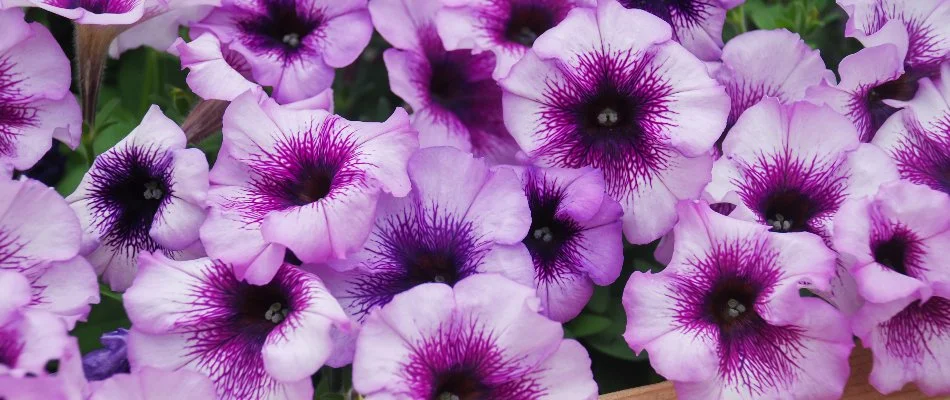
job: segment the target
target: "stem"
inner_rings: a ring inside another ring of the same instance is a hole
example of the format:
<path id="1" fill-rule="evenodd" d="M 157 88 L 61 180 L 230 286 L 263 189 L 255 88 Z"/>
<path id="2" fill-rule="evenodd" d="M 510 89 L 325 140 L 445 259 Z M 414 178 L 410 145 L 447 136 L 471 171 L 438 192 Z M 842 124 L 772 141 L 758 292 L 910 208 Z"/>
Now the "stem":
<path id="1" fill-rule="evenodd" d="M 209 99 L 211 100 L 203 100 L 196 105 L 188 115 L 182 125 L 184 131 L 189 143 L 196 144 L 200 142 L 211 134 L 222 129 L 223 116 L 226 109 L 230 103 L 228 101 Z"/>
<path id="2" fill-rule="evenodd" d="M 114 39 L 127 27 L 124 26 L 75 24 L 76 40 L 77 67 L 79 78 L 83 121 L 89 126 L 89 134 L 94 134 L 99 91 L 101 80 L 106 64 L 109 46 Z"/>

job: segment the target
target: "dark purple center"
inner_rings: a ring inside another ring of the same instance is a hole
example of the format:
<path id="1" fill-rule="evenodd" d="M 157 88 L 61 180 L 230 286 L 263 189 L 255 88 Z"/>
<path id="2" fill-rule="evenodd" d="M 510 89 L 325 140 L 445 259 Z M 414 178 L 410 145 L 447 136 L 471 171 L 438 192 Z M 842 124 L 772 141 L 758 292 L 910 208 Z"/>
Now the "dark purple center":
<path id="1" fill-rule="evenodd" d="M 135 1 L 131 0 L 50 0 L 45 3 L 59 8 L 72 9 L 81 8 L 96 14 L 120 14 L 129 12 L 135 6 Z"/>
<path id="2" fill-rule="evenodd" d="M 923 249 L 916 236 L 912 231 L 902 225 L 892 226 L 889 222 L 875 221 L 870 244 L 873 257 L 876 262 L 900 274 L 914 278 L 918 277 L 923 267 L 920 259 Z"/>
<path id="3" fill-rule="evenodd" d="M 243 333 L 264 339 L 291 311 L 288 293 L 275 280 L 270 283 L 262 286 L 251 285 L 245 282 L 239 282 L 236 290 L 236 294 L 233 298 L 233 306 L 235 311 L 232 316 L 233 325 L 240 328 Z"/>
<path id="4" fill-rule="evenodd" d="M 526 47 L 531 47 L 538 36 L 555 26 L 558 22 L 558 18 L 555 15 L 554 11 L 545 5 L 538 3 L 513 3 L 509 19 L 505 28 L 504 36 L 508 41 L 520 44 Z"/>
<path id="5" fill-rule="evenodd" d="M 238 22 L 238 26 L 249 36 L 246 44 L 250 47 L 263 50 L 274 49 L 280 50 L 285 54 L 297 54 L 306 38 L 321 26 L 324 18 L 321 11 L 308 4 L 298 4 L 296 0 L 264 0 L 264 13 L 250 15 Z"/>
<path id="6" fill-rule="evenodd" d="M 486 125 L 492 121 L 485 119 L 485 112 L 497 109 L 500 114 L 500 104 L 501 90 L 490 76 L 490 72 L 481 76 L 472 74 L 470 68 L 475 64 L 483 62 L 475 58 L 482 58 L 485 53 L 474 55 L 469 50 L 446 51 L 442 56 L 431 60 L 431 73 L 429 81 L 430 100 L 456 115 L 464 124 L 477 126 Z"/>
<path id="7" fill-rule="evenodd" d="M 809 222 L 816 212 L 817 208 L 813 201 L 806 195 L 795 189 L 786 189 L 777 192 L 767 197 L 762 206 L 763 214 L 767 224 L 771 226 L 771 231 L 776 232 L 799 232 L 808 231 L 809 227 Z"/>
<path id="8" fill-rule="evenodd" d="M 284 188 L 286 197 L 295 205 L 301 206 L 315 202 L 324 198 L 330 193 L 333 183 L 334 176 L 336 172 L 334 167 L 329 165 L 306 165 L 296 177 L 298 179 L 287 182 Z"/>
<path id="9" fill-rule="evenodd" d="M 460 278 L 460 267 L 464 265 L 463 255 L 456 252 L 454 248 L 442 247 L 434 247 L 432 248 L 421 248 L 407 254 L 404 260 L 407 269 L 408 279 L 412 286 L 420 284 L 433 282 L 454 285 Z"/>
<path id="10" fill-rule="evenodd" d="M 443 373 L 436 377 L 436 386 L 430 400 L 484 400 L 491 390 L 478 379 L 473 369 L 458 368 Z"/>
<path id="11" fill-rule="evenodd" d="M 720 331 L 724 334 L 730 334 L 737 330 L 748 327 L 761 319 L 755 311 L 754 307 L 761 289 L 754 285 L 750 280 L 738 277 L 730 277 L 719 280 L 712 288 L 708 294 L 704 303 L 706 312 L 710 321 L 719 327 Z"/>
<path id="12" fill-rule="evenodd" d="M 885 104 L 883 100 L 896 100 L 907 101 L 912 99 L 916 93 L 918 86 L 917 78 L 912 77 L 913 74 L 906 73 L 897 79 L 883 83 L 872 88 L 866 93 L 866 103 L 870 116 L 871 132 L 876 132 L 890 116 L 897 112 L 900 109 Z M 874 137 L 867 137 L 865 141 L 870 141 Z"/>
<path id="13" fill-rule="evenodd" d="M 875 261 L 903 275 L 908 275 L 906 262 L 908 250 L 908 245 L 907 241 L 900 237 L 895 236 L 890 239 L 875 246 L 873 253 Z"/>
<path id="14" fill-rule="evenodd" d="M 576 239 L 581 229 L 575 221 L 557 216 L 557 212 L 563 198 L 563 192 L 544 181 L 541 177 L 531 176 L 526 187 L 526 191 L 532 218 L 531 226 L 523 241 L 534 261 L 537 276 L 542 279 L 549 279 L 556 278 L 562 274 L 571 272 L 578 262 L 576 253 L 573 248 Z"/>
<path id="15" fill-rule="evenodd" d="M 14 368 L 15 367 L 23 346 L 18 339 L 15 332 L 9 331 L 4 331 L 0 330 L 0 365 L 10 368 Z"/>
<path id="16" fill-rule="evenodd" d="M 620 0 L 621 4 L 628 9 L 641 9 L 654 15 L 673 25 L 675 20 L 681 20 L 685 22 L 697 22 L 706 16 L 704 0 Z"/>

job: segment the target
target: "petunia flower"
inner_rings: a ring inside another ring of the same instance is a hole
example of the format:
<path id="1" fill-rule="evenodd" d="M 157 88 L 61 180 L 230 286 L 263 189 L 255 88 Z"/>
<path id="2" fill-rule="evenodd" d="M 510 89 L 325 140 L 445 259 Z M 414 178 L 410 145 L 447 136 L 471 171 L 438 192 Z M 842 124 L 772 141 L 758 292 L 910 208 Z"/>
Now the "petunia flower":
<path id="1" fill-rule="evenodd" d="M 89 352 L 83 356 L 82 361 L 83 369 L 85 377 L 90 381 L 99 381 L 104 380 L 117 374 L 130 372 L 130 367 L 127 354 L 127 342 L 128 330 L 124 328 L 120 328 L 114 331 L 103 333 L 100 338 L 100 342 L 103 347 Z"/>
<path id="2" fill-rule="evenodd" d="M 74 192 L 66 199 L 78 215 L 86 236 L 87 257 L 112 290 L 123 291 L 130 285 L 137 271 L 136 260 L 139 253 L 159 251 L 171 256 L 186 257 L 193 255 L 198 238 L 198 229 L 205 217 L 204 204 L 208 189 L 208 165 L 204 154 L 199 149 L 186 149 L 185 135 L 176 123 L 165 117 L 157 106 L 152 106 L 138 127 L 112 148 L 99 155 Z"/>
<path id="3" fill-rule="evenodd" d="M 890 44 L 886 44 L 875 47 L 866 48 L 844 58 L 838 66 L 842 79 L 836 86 L 832 81 L 824 81 L 817 85 L 807 89 L 807 100 L 814 102 L 827 104 L 839 113 L 847 116 L 857 128 L 862 142 L 870 142 L 887 119 L 903 107 L 903 101 L 910 100 L 917 91 L 917 83 L 903 82 L 908 77 L 904 73 L 903 62 L 896 47 Z"/>
<path id="4" fill-rule="evenodd" d="M 21 170 L 29 170 L 51 147 L 51 139 L 55 138 L 74 148 L 79 145 L 82 125 L 80 110 L 76 99 L 69 91 L 72 76 L 69 61 L 51 34 L 42 24 L 24 22 L 24 13 L 21 9 L 0 10 L 0 24 L 3 28 L 4 38 L 0 42 L 0 169 L 11 167 Z"/>
<path id="5" fill-rule="evenodd" d="M 418 400 L 441 399 L 539 399 L 592 400 L 597 399 L 597 388 L 589 368 L 590 360 L 584 348 L 577 341 L 565 339 L 560 325 L 538 314 L 539 301 L 533 290 L 496 275 L 487 274 L 466 278 L 453 287 L 432 283 L 421 285 L 395 297 L 392 302 L 370 315 L 358 340 L 353 369 L 354 389 L 368 398 L 376 399 L 393 398 Z"/>
<path id="6" fill-rule="evenodd" d="M 62 318 L 70 328 L 80 319 L 85 319 L 90 310 L 90 304 L 99 302 L 99 288 L 92 266 L 80 255 L 82 232 L 79 221 L 64 199 L 51 188 L 36 181 L 24 179 L 14 181 L 0 176 L 0 271 L 12 271 L 22 274 L 30 284 L 29 308 L 45 310 Z"/>
<path id="7" fill-rule="evenodd" d="M 438 32 L 447 50 L 472 49 L 479 51 L 489 50 L 494 54 L 496 63 L 493 75 L 496 79 L 507 75 L 512 65 L 522 57 L 540 35 L 560 23 L 573 7 L 591 7 L 595 5 L 594 0 L 449 0 L 444 2 L 435 19 Z"/>
<path id="8" fill-rule="evenodd" d="M 950 194 L 950 119 L 950 64 L 944 64 L 940 80 L 923 79 L 919 81 L 919 88 L 915 97 L 907 103 L 907 107 L 889 118 L 874 137 L 872 144 L 879 146 L 895 160 L 901 178 Z"/>
<path id="9" fill-rule="evenodd" d="M 339 305 L 329 294 L 320 279 L 286 263 L 278 268 L 272 280 L 262 285 L 254 285 L 237 279 L 234 266 L 206 258 L 189 261 L 174 261 L 159 255 L 143 254 L 140 258 L 140 271 L 133 285 L 122 298 L 133 325 L 129 335 L 129 358 L 133 372 L 148 367 L 172 370 L 185 369 L 210 376 L 219 399 L 308 399 L 314 397 L 311 377 L 324 363 L 331 351 L 330 329 L 346 329 L 350 321 Z"/>
<path id="10" fill-rule="evenodd" d="M 742 113 L 766 97 L 774 97 L 783 102 L 790 102 L 804 99 L 807 89 L 823 82 L 835 83 L 834 73 L 827 69 L 818 51 L 810 48 L 798 34 L 783 30 L 756 30 L 739 35 L 728 42 L 722 51 L 722 64 L 714 68 L 713 76 L 724 86 L 731 99 L 730 110 L 726 128 L 716 145 L 720 148 L 728 130 L 734 125 Z"/>
<path id="11" fill-rule="evenodd" d="M 817 287 L 827 288 L 835 270 L 835 255 L 819 237 L 805 233 L 771 234 L 767 227 L 726 217 L 711 210 L 704 201 L 679 203 L 679 222 L 674 229 L 676 239 L 672 262 L 660 274 L 634 272 L 624 291 L 623 303 L 627 314 L 627 330 L 624 337 L 636 352 L 649 351 L 651 364 L 657 372 L 672 381 L 679 398 L 724 399 L 836 399 L 841 396 L 849 373 L 848 359 L 853 343 L 847 319 L 820 298 L 799 296 L 800 281 L 810 281 Z"/>
<path id="12" fill-rule="evenodd" d="M 500 163 L 514 162 L 518 147 L 505 127 L 502 114 L 501 89 L 492 77 L 497 58 L 490 52 L 473 53 L 469 50 L 447 50 L 436 29 L 436 13 L 442 4 L 439 0 L 373 0 L 368 7 L 378 32 L 395 48 L 386 50 L 383 55 L 388 72 L 391 90 L 413 109 L 412 126 L 419 131 L 421 147 L 451 146 Z"/>
<path id="13" fill-rule="evenodd" d="M 243 55 L 256 82 L 274 88 L 274 98 L 281 102 L 291 102 L 315 96 L 330 87 L 334 76 L 334 70 L 351 64 L 368 44 L 372 34 L 372 27 L 365 0 L 330 1 L 326 0 L 255 0 L 251 1 L 223 0 L 222 5 L 192 27 L 199 32 L 211 32 L 232 50 Z"/>
<path id="14" fill-rule="evenodd" d="M 672 26 L 674 40 L 678 41 L 688 50 L 704 61 L 715 61 L 719 59 L 723 45 L 722 32 L 728 10 L 742 4 L 746 0 L 678 0 L 674 1 L 660 0 L 620 0 L 621 4 L 626 8 L 642 9 L 662 19 Z"/>
<path id="15" fill-rule="evenodd" d="M 723 155 L 713 167 L 713 179 L 707 189 L 713 198 L 738 205 L 730 216 L 763 224 L 775 232 L 810 232 L 830 239 L 830 223 L 844 200 L 874 194 L 879 184 L 898 179 L 895 166 L 882 151 L 873 145 L 860 143 L 856 129 L 849 120 L 826 106 L 819 106 L 803 101 L 784 105 L 774 98 L 766 98 L 743 114 L 724 141 Z"/>
<path id="16" fill-rule="evenodd" d="M 697 198 L 709 180 L 713 145 L 725 126 L 729 100 L 724 90 L 709 76 L 703 63 L 672 39 L 672 31 L 664 21 L 642 10 L 627 10 L 614 0 L 602 0 L 596 9 L 575 8 L 561 24 L 541 35 L 532 48 L 502 81 L 506 125 L 531 161 L 542 166 L 577 168 L 588 166 L 601 169 L 606 179 L 606 192 L 624 207 L 623 230 L 628 240 L 634 243 L 649 243 L 669 231 L 676 219 L 674 207 L 678 199 Z"/>
<path id="17" fill-rule="evenodd" d="M 189 26 L 205 18 L 214 8 L 221 5 L 221 0 L 145 0 L 143 17 L 133 25 L 122 31 L 111 43 L 109 49 L 109 55 L 114 58 L 118 58 L 123 52 L 142 46 L 147 46 L 160 51 L 166 51 L 180 36 L 179 30 L 181 26 Z"/>
<path id="18" fill-rule="evenodd" d="M 468 276 L 488 272 L 499 273 L 528 286 L 533 286 L 535 273 L 529 252 L 521 242 L 525 238 L 531 223 L 531 214 L 526 197 L 514 172 L 507 168 L 489 168 L 486 161 L 450 147 L 439 147 L 418 150 L 409 161 L 408 172 L 413 190 L 404 198 L 382 196 L 369 238 L 362 250 L 345 260 L 324 264 L 304 265 L 325 281 L 329 290 L 356 321 L 363 321 L 374 308 L 387 304 L 396 295 L 424 283 L 435 282 L 453 285 Z M 339 365 L 348 363 L 353 350 L 351 338 L 339 340 L 333 363 Z"/>
<path id="19" fill-rule="evenodd" d="M 834 246 L 856 283 L 856 293 L 864 302 L 854 315 L 851 326 L 864 345 L 872 349 L 874 361 L 869 381 L 876 389 L 886 394 L 898 391 L 907 383 L 915 382 L 922 392 L 931 396 L 950 393 L 950 369 L 946 355 L 950 349 L 950 271 L 945 262 L 946 251 L 950 248 L 950 215 L 935 210 L 950 210 L 950 198 L 945 193 L 904 181 L 882 185 L 875 195 L 845 203 L 835 218 Z"/>
<path id="20" fill-rule="evenodd" d="M 143 17 L 145 0 L 80 0 L 76 1 L 68 0 L 3 0 L 0 4 L 0 8 L 21 7 L 36 7 L 41 8 L 49 12 L 74 21 L 78 24 L 85 25 L 126 25 L 134 23 Z"/>
<path id="21" fill-rule="evenodd" d="M 201 228 L 201 238 L 209 255 L 236 265 L 238 278 L 259 284 L 268 282 L 285 258 L 286 248 L 304 262 L 323 262 L 333 258 L 344 258 L 362 248 L 374 219 L 377 199 L 382 191 L 402 197 L 410 191 L 406 165 L 410 155 L 418 146 L 416 133 L 410 128 L 405 110 L 399 109 L 384 123 L 351 122 L 321 110 L 292 110 L 250 91 L 234 100 L 224 116 L 224 142 L 210 176 L 213 187 L 210 194 L 211 211 L 208 220 Z"/>
<path id="22" fill-rule="evenodd" d="M 118 374 L 96 386 L 87 400 L 124 400 L 128 399 L 155 400 L 173 399 L 178 400 L 213 400 L 217 399 L 213 385 L 209 378 L 201 374 L 185 370 L 169 371 L 146 367 L 132 374 Z"/>
<path id="23" fill-rule="evenodd" d="M 531 213 L 531 227 L 522 241 L 531 254 L 535 271 L 535 283 L 541 303 L 541 313 L 555 321 L 564 322 L 576 317 L 587 303 L 593 292 L 594 284 L 605 286 L 611 284 L 619 276 L 623 262 L 623 248 L 621 218 L 623 211 L 618 203 L 605 194 L 603 174 L 591 168 L 576 169 L 520 167 L 515 170 L 521 179 Z"/>

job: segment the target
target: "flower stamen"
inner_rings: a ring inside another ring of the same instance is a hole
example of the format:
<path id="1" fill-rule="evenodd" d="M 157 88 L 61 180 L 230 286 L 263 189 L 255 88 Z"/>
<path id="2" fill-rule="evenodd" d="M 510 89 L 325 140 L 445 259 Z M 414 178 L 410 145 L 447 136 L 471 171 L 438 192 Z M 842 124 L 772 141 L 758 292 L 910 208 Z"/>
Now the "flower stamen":
<path id="1" fill-rule="evenodd" d="M 162 198 L 163 192 L 159 186 L 159 183 L 156 181 L 150 181 L 145 184 L 144 198 L 147 200 L 158 200 Z"/>
<path id="2" fill-rule="evenodd" d="M 791 229 L 793 222 L 791 219 L 787 219 L 781 214 L 775 214 L 774 219 L 767 219 L 767 223 L 771 226 L 774 231 L 779 232 L 787 232 Z"/>
<path id="3" fill-rule="evenodd" d="M 540 240 L 546 243 L 550 243 L 553 239 L 553 235 L 551 229 L 547 226 L 534 230 L 533 235 L 534 239 Z"/>
<path id="4" fill-rule="evenodd" d="M 297 48 L 300 44 L 300 35 L 296 33 L 289 33 L 284 35 L 282 39 L 283 43 L 293 48 Z"/>
<path id="5" fill-rule="evenodd" d="M 283 307 L 281 303 L 275 301 L 269 308 L 265 313 L 265 319 L 276 324 L 279 323 L 285 319 L 289 313 L 289 309 Z"/>
<path id="6" fill-rule="evenodd" d="M 609 107 L 606 107 L 598 113 L 597 118 L 597 122 L 602 126 L 607 127 L 611 127 L 617 124 L 619 119 L 619 115 L 617 111 Z"/>

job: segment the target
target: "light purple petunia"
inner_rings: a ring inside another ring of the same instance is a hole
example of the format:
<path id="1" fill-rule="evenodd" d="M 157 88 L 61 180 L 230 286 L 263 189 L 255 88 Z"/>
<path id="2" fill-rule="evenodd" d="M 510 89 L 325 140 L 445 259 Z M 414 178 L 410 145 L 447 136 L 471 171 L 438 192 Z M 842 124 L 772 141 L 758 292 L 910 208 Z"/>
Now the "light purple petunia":
<path id="1" fill-rule="evenodd" d="M 69 61 L 54 38 L 42 24 L 24 22 L 24 11 L 17 9 L 0 11 L 0 24 L 3 28 L 3 38 L 0 42 L 0 170 L 11 167 L 21 170 L 28 170 L 50 149 L 53 137 L 73 148 L 79 145 L 81 132 L 81 116 L 77 100 L 69 91 L 72 75 Z"/>
<path id="2" fill-rule="evenodd" d="M 647 244 L 665 234 L 676 220 L 675 203 L 680 199 L 697 198 L 710 178 L 713 145 L 725 126 L 729 100 L 723 88 L 709 76 L 703 63 L 671 39 L 672 31 L 664 21 L 642 10 L 627 10 L 614 0 L 601 0 L 597 9 L 575 8 L 561 24 L 541 35 L 532 48 L 501 83 L 504 90 L 505 123 L 531 161 L 542 166 L 577 168 L 588 166 L 601 169 L 606 179 L 606 192 L 624 207 L 623 229 L 628 241 Z"/>
<path id="3" fill-rule="evenodd" d="M 919 88 L 915 97 L 907 103 L 907 107 L 889 118 L 874 137 L 873 144 L 879 146 L 893 158 L 897 165 L 901 178 L 950 194 L 950 64 L 944 64 L 940 80 L 922 79 L 919 83 Z"/>
<path id="4" fill-rule="evenodd" d="M 197 149 L 186 149 L 186 137 L 176 123 L 164 116 L 157 106 L 152 105 L 139 126 L 112 148 L 98 156 L 76 190 L 66 199 L 78 215 L 85 233 L 84 247 L 88 253 L 87 257 L 112 290 L 123 291 L 130 285 L 137 271 L 136 260 L 139 253 L 159 251 L 173 257 L 187 257 L 195 255 L 198 238 L 198 229 L 205 217 L 204 204 L 208 189 L 208 164 L 203 152 Z"/>
<path id="5" fill-rule="evenodd" d="M 803 99 L 808 88 L 825 81 L 835 83 L 834 73 L 827 69 L 818 51 L 812 49 L 795 33 L 783 30 L 757 30 L 742 34 L 729 41 L 723 49 L 721 66 L 714 67 L 713 75 L 725 88 L 731 99 L 730 110 L 726 128 L 716 145 L 720 147 L 728 131 L 745 111 L 766 97 L 774 97 L 783 102 L 790 102 Z"/>
<path id="6" fill-rule="evenodd" d="M 143 16 L 135 25 L 123 30 L 110 44 L 109 53 L 111 57 L 118 58 L 121 53 L 142 46 L 147 46 L 160 51 L 165 51 L 179 38 L 181 25 L 188 26 L 201 20 L 205 17 L 216 7 L 221 5 L 221 0 L 145 0 Z"/>
<path id="7" fill-rule="evenodd" d="M 595 0 L 443 0 L 443 8 L 439 10 L 435 19 L 438 32 L 447 50 L 472 49 L 479 51 L 489 50 L 494 54 L 496 62 L 493 74 L 494 78 L 501 78 L 507 75 L 512 65 L 521 58 L 539 36 L 562 21 L 571 9 L 578 6 L 591 7 L 595 5 Z"/>
<path id="8" fill-rule="evenodd" d="M 738 206 L 729 215 L 736 218 L 757 222 L 769 226 L 773 232 L 810 232 L 829 239 L 831 221 L 841 204 L 847 199 L 874 194 L 881 183 L 898 179 L 895 166 L 882 151 L 873 145 L 860 143 L 856 129 L 849 120 L 826 106 L 819 106 L 803 101 L 783 105 L 775 98 L 766 98 L 743 114 L 724 141 L 723 155 L 713 167 L 713 179 L 706 190 L 718 201 L 724 201 Z"/>
<path id="9" fill-rule="evenodd" d="M 418 150 L 409 161 L 408 172 L 413 190 L 404 198 L 382 196 L 369 238 L 362 250 L 348 259 L 327 264 L 307 265 L 308 269 L 324 279 L 330 291 L 354 319 L 362 322 L 374 308 L 387 304 L 396 295 L 423 283 L 436 282 L 452 285 L 468 276 L 488 272 L 499 273 L 528 286 L 533 286 L 535 273 L 529 252 L 521 241 L 525 238 L 531 223 L 531 214 L 526 197 L 515 173 L 506 167 L 489 168 L 486 161 L 451 147 L 438 147 Z M 340 339 L 333 365 L 346 364 L 352 355 L 352 338 Z"/>
<path id="10" fill-rule="evenodd" d="M 857 295 L 865 301 L 852 320 L 853 330 L 874 353 L 874 363 L 869 382 L 884 394 L 899 391 L 906 383 L 913 382 L 925 393 L 932 396 L 950 393 L 950 361 L 946 357 L 950 349 L 950 269 L 946 263 L 946 255 L 950 247 L 950 216 L 942 211 L 950 210 L 950 198 L 947 194 L 907 182 L 885 184 L 873 197 L 859 199 L 846 203 L 836 217 L 834 227 L 834 243 L 847 269 L 854 278 Z"/>
<path id="11" fill-rule="evenodd" d="M 30 283 L 30 299 L 27 307 L 50 312 L 62 318 L 70 328 L 90 312 L 90 304 L 99 302 L 99 288 L 92 266 L 80 255 L 82 232 L 79 221 L 64 199 L 52 189 L 36 181 L 23 179 L 15 181 L 0 177 L 0 271 L 12 271 L 22 274 Z"/>
<path id="12" fill-rule="evenodd" d="M 648 350 L 651 364 L 657 372 L 672 381 L 680 398 L 713 399 L 838 399 L 842 393 L 849 373 L 848 359 L 853 343 L 847 320 L 830 305 L 818 298 L 799 296 L 800 281 L 808 281 L 817 287 L 828 288 L 830 278 L 835 274 L 835 255 L 819 237 L 805 233 L 771 234 L 765 226 L 733 219 L 712 211 L 704 201 L 684 201 L 679 204 L 679 222 L 674 229 L 676 240 L 672 262 L 660 274 L 634 272 L 624 291 L 623 303 L 627 313 L 627 330 L 624 337 L 635 351 Z"/>
<path id="13" fill-rule="evenodd" d="M 132 374 L 119 374 L 95 386 L 87 400 L 125 400 L 129 399 L 144 400 L 213 400 L 217 399 L 212 382 L 208 377 L 195 372 L 184 370 L 170 371 L 146 367 L 144 367 Z"/>
<path id="14" fill-rule="evenodd" d="M 206 258 L 181 262 L 170 260 L 158 254 L 140 256 L 140 271 L 133 285 L 122 298 L 133 326 L 129 336 L 129 359 L 134 372 L 146 366 L 164 369 L 187 369 L 210 376 L 220 399 L 286 399 L 291 400 L 313 398 L 313 386 L 310 378 L 324 363 L 332 351 L 331 329 L 347 329 L 350 321 L 335 299 L 329 295 L 320 279 L 289 264 L 280 265 L 271 281 L 255 285 L 239 280 L 232 265 Z"/>
<path id="15" fill-rule="evenodd" d="M 89 25 L 128 25 L 140 20 L 144 13 L 144 5 L 146 0 L 0 0 L 0 8 L 19 7 L 39 7 L 51 13 L 73 20 L 78 24 Z"/>
<path id="16" fill-rule="evenodd" d="M 673 38 L 698 57 L 705 61 L 714 61 L 719 59 L 723 45 L 722 32 L 728 10 L 742 4 L 746 0 L 619 0 L 625 8 L 633 8 L 642 9 L 662 19 L 671 25 L 673 30 Z"/>
<path id="17" fill-rule="evenodd" d="M 436 14 L 441 6 L 440 0 L 372 0 L 369 8 L 377 29 L 394 48 L 386 50 L 383 55 L 388 72 L 391 90 L 413 109 L 412 126 L 418 130 L 422 147 L 451 146 L 488 159 L 493 162 L 513 162 L 518 147 L 505 128 L 502 115 L 501 90 L 491 75 L 497 61 L 491 52 L 474 53 L 468 50 L 446 50 L 436 28 Z"/>
<path id="18" fill-rule="evenodd" d="M 344 258 L 361 248 L 369 233 L 376 211 L 377 198 L 383 192 L 403 197 L 410 191 L 406 165 L 410 155 L 418 146 L 416 134 L 410 127 L 406 112 L 398 108 L 387 121 L 381 123 L 351 122 L 322 110 L 294 110 L 250 92 L 237 98 L 226 111 L 224 119 L 224 141 L 211 174 L 212 187 L 210 194 L 211 211 L 208 220 L 201 228 L 201 238 L 209 255 L 237 265 L 239 278 L 258 284 L 268 282 L 285 258 L 286 249 L 303 262 L 321 262 L 336 258 Z"/>
<path id="19" fill-rule="evenodd" d="M 520 167 L 515 169 L 521 180 L 531 213 L 531 227 L 522 241 L 531 254 L 535 270 L 535 282 L 541 302 L 541 313 L 554 321 L 564 322 L 576 317 L 587 303 L 593 292 L 594 284 L 605 286 L 616 280 L 620 273 L 623 262 L 623 248 L 621 219 L 623 212 L 619 204 L 604 193 L 605 183 L 601 172 L 590 168 L 576 169 Z"/>
<path id="20" fill-rule="evenodd" d="M 424 284 L 397 296 L 386 306 L 370 315 L 359 338 L 353 368 L 354 389 L 368 398 L 418 400 L 443 399 L 596 400 L 597 388 L 589 368 L 590 360 L 584 348 L 576 340 L 564 339 L 561 325 L 538 314 L 539 302 L 533 290 L 496 275 L 488 274 L 466 278 L 453 287 L 440 284 Z"/>
<path id="21" fill-rule="evenodd" d="M 334 76 L 334 70 L 351 64 L 368 44 L 372 34 L 372 26 L 367 9 L 366 0 L 225 0 L 208 17 L 193 26 L 195 32 L 211 32 L 232 50 L 244 56 L 257 83 L 274 88 L 274 98 L 280 102 L 292 102 L 316 96 L 330 87 Z"/>

